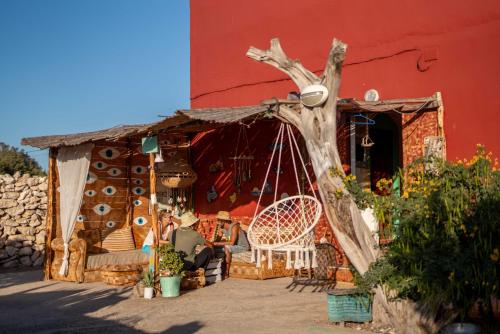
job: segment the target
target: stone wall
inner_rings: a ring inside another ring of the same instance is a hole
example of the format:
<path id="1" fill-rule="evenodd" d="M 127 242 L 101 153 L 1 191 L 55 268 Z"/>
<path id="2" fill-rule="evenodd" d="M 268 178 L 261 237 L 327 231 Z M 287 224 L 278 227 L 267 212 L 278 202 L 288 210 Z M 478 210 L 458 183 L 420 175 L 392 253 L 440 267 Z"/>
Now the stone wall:
<path id="1" fill-rule="evenodd" d="M 48 186 L 46 177 L 31 176 L 27 174 L 21 175 L 17 172 L 14 176 L 6 175 L 0 175 L 0 268 L 28 267 L 33 266 L 35 267 L 43 265 L 45 238 L 46 234 L 45 229 L 45 218 L 47 206 L 47 192 Z"/>

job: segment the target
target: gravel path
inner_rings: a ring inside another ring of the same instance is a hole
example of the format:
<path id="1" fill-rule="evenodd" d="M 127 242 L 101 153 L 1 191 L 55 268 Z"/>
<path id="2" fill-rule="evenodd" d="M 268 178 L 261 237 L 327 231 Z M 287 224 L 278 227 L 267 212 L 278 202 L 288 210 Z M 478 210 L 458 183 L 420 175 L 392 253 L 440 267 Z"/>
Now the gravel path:
<path id="1" fill-rule="evenodd" d="M 197 290 L 190 291 L 175 299 L 155 298 L 149 301 L 136 297 L 131 288 L 117 288 L 98 283 L 79 284 L 54 281 L 41 281 L 42 274 L 38 271 L 0 273 L 0 332 L 5 333 L 180 333 L 273 333 L 335 333 L 339 334 L 364 333 L 363 331 L 340 327 L 327 323 L 326 294 L 307 288 L 300 291 L 301 287 L 290 287 L 291 280 L 287 278 L 261 281 L 231 279 Z"/>

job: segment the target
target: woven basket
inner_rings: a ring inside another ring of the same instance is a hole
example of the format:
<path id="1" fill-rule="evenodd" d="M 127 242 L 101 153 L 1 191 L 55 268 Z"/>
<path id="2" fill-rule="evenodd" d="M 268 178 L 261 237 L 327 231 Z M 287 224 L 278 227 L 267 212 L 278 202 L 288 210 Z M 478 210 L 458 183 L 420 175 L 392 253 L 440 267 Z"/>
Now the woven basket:
<path id="1" fill-rule="evenodd" d="M 287 277 L 293 276 L 294 272 L 294 269 L 285 269 L 286 261 L 275 260 L 273 257 L 273 268 L 268 270 L 267 265 L 267 260 L 262 261 L 261 268 L 256 267 L 255 263 L 248 263 L 233 261 L 230 267 L 230 277 L 235 278 L 262 280 L 274 278 Z"/>
<path id="2" fill-rule="evenodd" d="M 135 285 L 141 278 L 141 266 L 137 265 L 110 265 L 101 267 L 101 276 L 104 283 L 111 285 Z"/>
<path id="3" fill-rule="evenodd" d="M 174 156 L 169 160 L 163 163 L 157 163 L 157 174 L 160 181 L 163 185 L 169 188 L 183 188 L 188 187 L 195 183 L 197 179 L 197 175 L 188 163 L 184 160 L 178 157 Z"/>
<path id="4" fill-rule="evenodd" d="M 331 322 L 368 322 L 372 320 L 372 308 L 371 301 L 368 295 L 362 295 L 356 294 L 355 290 L 351 289 L 336 289 L 328 292 L 328 317 Z"/>

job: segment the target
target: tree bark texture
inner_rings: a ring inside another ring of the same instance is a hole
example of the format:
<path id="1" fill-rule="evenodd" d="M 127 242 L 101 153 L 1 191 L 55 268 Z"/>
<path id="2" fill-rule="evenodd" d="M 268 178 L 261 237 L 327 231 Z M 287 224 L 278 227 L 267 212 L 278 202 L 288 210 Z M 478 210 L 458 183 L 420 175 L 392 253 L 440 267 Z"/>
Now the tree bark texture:
<path id="1" fill-rule="evenodd" d="M 324 71 L 320 77 L 303 67 L 299 60 L 290 60 L 281 47 L 277 38 L 271 40 L 270 50 L 262 50 L 250 46 L 246 56 L 258 61 L 272 66 L 285 73 L 290 77 L 300 90 L 311 84 L 321 84 L 328 88 L 329 94 L 325 103 L 318 107 L 310 108 L 302 104 L 294 108 L 281 103 L 275 114 L 277 118 L 293 125 L 299 130 L 305 141 L 317 181 L 318 189 L 328 221 L 340 245 L 357 271 L 362 274 L 366 272 L 370 264 L 378 257 L 379 247 L 364 221 L 359 210 L 352 197 L 345 188 L 342 178 L 343 171 L 337 145 L 337 100 L 340 84 L 342 64 L 344 60 L 347 47 L 343 42 L 334 39 L 330 49 Z M 400 304 L 389 303 L 381 287 L 375 290 L 374 309 L 374 321 L 380 324 L 387 324 L 406 331 L 407 316 L 401 318 L 398 314 L 411 312 L 407 306 L 403 313 Z M 338 173 L 330 173 L 334 169 Z"/>

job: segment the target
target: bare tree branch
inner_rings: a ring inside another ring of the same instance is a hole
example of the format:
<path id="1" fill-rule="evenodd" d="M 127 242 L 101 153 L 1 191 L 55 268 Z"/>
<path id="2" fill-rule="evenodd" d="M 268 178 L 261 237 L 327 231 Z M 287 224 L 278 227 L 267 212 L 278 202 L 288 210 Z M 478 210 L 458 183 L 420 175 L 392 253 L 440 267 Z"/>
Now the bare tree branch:
<path id="1" fill-rule="evenodd" d="M 278 38 L 273 38 L 271 41 L 270 49 L 266 50 L 262 50 L 254 47 L 250 47 L 246 54 L 248 57 L 260 62 L 268 64 L 278 69 L 288 75 L 301 90 L 306 86 L 319 81 L 320 79 L 315 74 L 308 70 L 297 60 L 293 60 L 289 58 L 282 49 Z"/>

